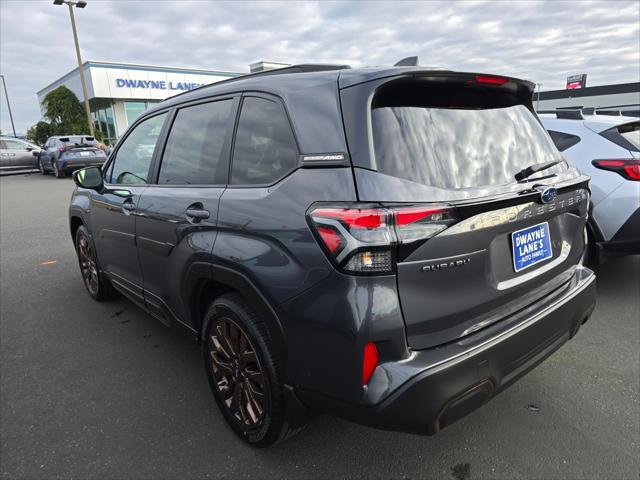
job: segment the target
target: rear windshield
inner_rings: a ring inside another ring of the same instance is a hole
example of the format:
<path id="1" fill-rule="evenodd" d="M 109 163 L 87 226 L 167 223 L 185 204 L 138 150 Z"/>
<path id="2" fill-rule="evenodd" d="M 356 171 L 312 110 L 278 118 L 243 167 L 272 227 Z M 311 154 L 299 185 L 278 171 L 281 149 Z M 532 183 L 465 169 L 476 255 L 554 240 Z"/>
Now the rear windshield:
<path id="1" fill-rule="evenodd" d="M 635 152 L 640 152 L 640 122 L 632 122 L 610 128 L 600 133 L 600 135 L 619 146 L 627 150 Z"/>
<path id="2" fill-rule="evenodd" d="M 640 151 L 640 122 L 636 122 L 619 126 L 617 129 L 620 135 L 634 147 L 632 150 L 636 151 Z"/>
<path id="3" fill-rule="evenodd" d="M 82 145 L 95 145 L 98 143 L 94 137 L 86 137 L 74 136 L 70 137 L 60 138 L 60 140 L 65 146 Z"/>
<path id="4" fill-rule="evenodd" d="M 437 100 L 437 108 L 431 105 L 428 96 L 422 95 L 423 101 L 408 102 L 406 89 L 402 100 L 395 102 L 393 94 L 372 105 L 372 132 L 377 170 L 386 174 L 435 187 L 449 189 L 458 189 L 515 183 L 514 175 L 529 166 L 562 158 L 544 129 L 531 112 L 522 104 L 505 105 L 490 99 L 484 106 L 475 98 L 475 103 L 468 108 L 463 105 L 443 106 L 441 100 Z M 566 169 L 567 164 L 563 163 L 534 175 L 530 179 L 540 178 Z"/>

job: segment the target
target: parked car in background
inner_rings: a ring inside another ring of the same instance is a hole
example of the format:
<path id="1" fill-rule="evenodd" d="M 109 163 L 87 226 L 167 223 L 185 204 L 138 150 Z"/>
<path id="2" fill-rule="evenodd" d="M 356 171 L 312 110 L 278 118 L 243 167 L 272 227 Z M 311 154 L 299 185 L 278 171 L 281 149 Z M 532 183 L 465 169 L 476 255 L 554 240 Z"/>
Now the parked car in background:
<path id="1" fill-rule="evenodd" d="M 559 151 L 582 172 L 591 177 L 591 200 L 588 233 L 589 240 L 588 257 L 592 263 L 602 262 L 607 256 L 634 254 L 640 254 L 640 119 L 624 116 L 586 115 L 579 110 L 559 110 L 552 113 L 540 113 L 540 118 Z"/>
<path id="2" fill-rule="evenodd" d="M 117 144 L 117 139 L 114 141 L 106 146 L 105 153 L 106 151 L 107 156 L 109 156 L 115 148 L 115 147 Z"/>
<path id="3" fill-rule="evenodd" d="M 69 212 L 70 228 L 86 290 L 95 300 L 107 300 L 115 288 L 166 325 L 179 325 L 200 341 L 207 376 L 223 417 L 240 438 L 255 446 L 273 445 L 303 427 L 309 411 L 329 412 L 382 429 L 433 434 L 477 408 L 540 363 L 575 335 L 595 306 L 595 274 L 581 264 L 588 203 L 588 179 L 562 158 L 532 110 L 532 82 L 506 77 L 414 67 L 345 68 L 341 66 L 300 65 L 226 80 L 167 99 L 143 113 L 120 139 L 103 170 L 92 167 L 77 171 Z"/>
<path id="4" fill-rule="evenodd" d="M 34 155 L 40 152 L 41 148 L 27 141 L 12 137 L 0 136 L 0 172 L 20 170 L 30 170 L 38 168 L 38 163 Z"/>
<path id="5" fill-rule="evenodd" d="M 58 136 L 50 137 L 37 155 L 37 165 L 43 175 L 53 172 L 57 178 L 64 178 L 66 174 L 81 168 L 92 165 L 100 166 L 105 162 L 107 157 L 102 144 L 96 141 L 94 137 L 85 135 L 70 135 L 68 136 Z"/>

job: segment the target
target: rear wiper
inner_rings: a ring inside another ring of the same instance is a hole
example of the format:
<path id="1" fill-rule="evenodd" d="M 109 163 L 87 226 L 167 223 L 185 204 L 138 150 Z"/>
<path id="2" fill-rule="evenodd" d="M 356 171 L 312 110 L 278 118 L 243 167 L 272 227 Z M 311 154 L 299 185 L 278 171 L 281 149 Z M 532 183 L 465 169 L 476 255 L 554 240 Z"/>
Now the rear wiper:
<path id="1" fill-rule="evenodd" d="M 548 169 L 564 161 L 561 159 L 555 160 L 530 166 L 522 170 L 515 174 L 516 181 L 521 181 L 526 179 L 535 173 Z"/>

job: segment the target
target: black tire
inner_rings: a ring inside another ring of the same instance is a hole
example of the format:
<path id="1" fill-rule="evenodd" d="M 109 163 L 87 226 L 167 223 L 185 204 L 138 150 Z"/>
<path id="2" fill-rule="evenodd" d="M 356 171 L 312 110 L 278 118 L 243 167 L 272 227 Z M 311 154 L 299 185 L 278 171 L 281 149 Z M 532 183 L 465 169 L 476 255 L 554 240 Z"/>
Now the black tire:
<path id="1" fill-rule="evenodd" d="M 85 287 L 90 296 L 98 301 L 103 301 L 111 299 L 115 296 L 115 290 L 100 268 L 93 243 L 89 234 L 85 226 L 81 224 L 76 233 L 75 240 L 75 244 L 81 273 Z"/>
<path id="2" fill-rule="evenodd" d="M 284 386 L 280 379 L 279 370 L 274 359 L 269 335 L 263 323 L 240 296 L 236 294 L 225 294 L 217 299 L 209 306 L 203 323 L 205 334 L 203 342 L 203 357 L 208 379 L 216 401 L 227 423 L 239 437 L 252 446 L 261 447 L 271 446 L 293 435 L 303 428 L 291 429 L 287 421 L 285 401 L 283 393 Z M 233 338 L 233 326 L 237 327 L 237 337 Z M 259 378 L 262 383 L 252 382 L 252 378 Z M 238 335 L 245 335 L 244 349 L 242 337 Z M 228 349 L 228 354 L 221 353 Z M 225 343 L 227 337 L 231 340 Z M 233 408 L 235 402 L 237 409 Z"/>
<path id="3" fill-rule="evenodd" d="M 38 161 L 38 167 L 42 175 L 47 175 L 47 173 L 48 173 L 44 167 L 43 162 L 42 164 L 42 160 L 39 156 Z"/>
<path id="4" fill-rule="evenodd" d="M 53 161 L 53 168 L 55 177 L 59 179 L 61 178 L 65 178 L 66 175 L 64 171 L 59 169 L 57 163 L 58 162 Z"/>

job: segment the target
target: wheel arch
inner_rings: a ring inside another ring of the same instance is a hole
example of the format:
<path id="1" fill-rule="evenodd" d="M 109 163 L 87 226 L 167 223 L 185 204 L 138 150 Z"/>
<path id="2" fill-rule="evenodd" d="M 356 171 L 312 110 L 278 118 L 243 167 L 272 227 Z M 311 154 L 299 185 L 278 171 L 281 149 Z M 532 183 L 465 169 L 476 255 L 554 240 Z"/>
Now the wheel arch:
<path id="1" fill-rule="evenodd" d="M 76 234 L 80 226 L 84 225 L 86 226 L 83 220 L 80 215 L 73 213 L 72 213 L 69 220 L 69 224 L 71 236 L 73 241 L 75 242 Z"/>
<path id="2" fill-rule="evenodd" d="M 238 271 L 230 268 L 203 262 L 195 262 L 189 269 L 185 285 L 184 298 L 188 299 L 189 305 L 189 311 L 195 328 L 198 333 L 198 341 L 203 342 L 206 326 L 203 322 L 207 308 L 215 299 L 226 293 L 238 293 L 258 315 L 265 325 L 272 343 L 273 352 L 279 364 L 285 367 L 287 351 L 284 331 L 276 310 L 272 304 L 249 277 Z"/>

